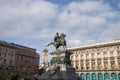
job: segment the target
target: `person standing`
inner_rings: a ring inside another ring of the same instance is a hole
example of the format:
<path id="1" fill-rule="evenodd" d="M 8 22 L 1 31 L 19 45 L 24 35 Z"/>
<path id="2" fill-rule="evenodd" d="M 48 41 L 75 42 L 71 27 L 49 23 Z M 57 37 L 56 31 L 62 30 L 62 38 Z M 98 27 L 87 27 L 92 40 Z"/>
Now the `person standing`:
<path id="1" fill-rule="evenodd" d="M 60 37 L 58 32 L 57 32 L 54 38 L 54 42 L 57 43 L 59 42 Z"/>

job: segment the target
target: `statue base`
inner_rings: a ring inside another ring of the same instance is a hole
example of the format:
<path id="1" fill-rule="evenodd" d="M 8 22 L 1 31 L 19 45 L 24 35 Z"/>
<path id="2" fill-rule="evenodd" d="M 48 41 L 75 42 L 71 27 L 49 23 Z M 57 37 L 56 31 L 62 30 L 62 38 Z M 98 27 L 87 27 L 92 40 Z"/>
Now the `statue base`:
<path id="1" fill-rule="evenodd" d="M 47 72 L 40 77 L 40 80 L 81 80 L 83 79 L 79 78 L 75 72 L 75 69 L 71 66 L 70 61 L 70 54 L 72 54 L 68 51 L 56 51 L 52 53 L 51 52 L 52 57 L 51 64 L 52 64 Z"/>

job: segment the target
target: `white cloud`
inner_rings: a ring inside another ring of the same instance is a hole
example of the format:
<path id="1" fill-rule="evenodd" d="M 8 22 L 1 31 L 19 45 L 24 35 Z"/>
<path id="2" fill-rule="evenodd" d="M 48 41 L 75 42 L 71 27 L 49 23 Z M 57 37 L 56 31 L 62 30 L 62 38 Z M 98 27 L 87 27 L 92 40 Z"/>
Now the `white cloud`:
<path id="1" fill-rule="evenodd" d="M 101 40 L 104 39 L 111 40 L 116 39 L 120 39 L 120 35 L 119 37 L 120 33 L 119 34 L 120 27 L 120 22 L 116 23 L 111 23 L 107 26 L 109 26 L 106 30 L 105 28 L 101 34 L 100 38 Z"/>
<path id="2" fill-rule="evenodd" d="M 109 4 L 98 1 L 87 1 L 83 2 L 73 2 L 69 4 L 65 7 L 64 8 L 63 12 L 61 12 L 58 16 L 56 25 L 59 25 L 57 26 L 62 28 L 58 28 L 64 31 L 68 34 L 68 40 L 68 44 L 71 44 L 73 46 L 81 45 L 85 43 L 89 43 L 98 42 L 98 40 L 103 40 L 107 39 L 107 37 L 102 37 L 106 35 L 106 36 L 109 35 L 109 38 L 115 39 L 116 38 L 120 38 L 118 32 L 119 34 L 118 27 L 113 33 L 115 34 L 111 35 L 110 34 L 111 32 L 112 34 L 113 28 L 110 27 L 112 26 L 110 25 L 115 24 L 114 27 L 116 24 L 115 21 L 119 21 L 120 17 L 119 14 L 120 12 L 118 11 L 114 11 L 112 7 Z M 107 31 L 109 34 L 106 33 Z M 108 29 L 110 30 L 107 30 Z M 113 37 L 115 38 L 112 38 Z"/>
<path id="3" fill-rule="evenodd" d="M 16 0 L 11 1 L 13 2 L 8 3 L 9 1 L 5 0 L 7 1 L 2 0 L 4 1 L 0 1 L 0 36 L 3 37 L 16 37 L 27 38 L 44 39 L 53 38 L 55 33 L 58 32 L 63 32 L 67 34 L 67 39 L 68 43 L 71 46 L 75 45 L 73 46 L 79 45 L 85 43 L 90 43 L 90 41 L 93 42 L 100 39 L 107 39 L 107 36 L 109 36 L 109 38 L 120 38 L 119 35 L 119 25 L 120 17 L 119 15 L 120 11 L 115 11 L 113 7 L 110 5 L 101 1 L 90 1 L 76 2 L 74 1 L 65 6 L 59 7 L 59 5 L 51 3 L 52 2 L 41 0 Z"/>
<path id="4" fill-rule="evenodd" d="M 107 4 L 105 4 L 100 1 L 86 1 L 82 2 L 73 2 L 66 7 L 65 9 L 69 11 L 70 12 L 82 13 L 86 14 L 84 13 L 93 13 L 91 14 L 102 12 L 106 12 L 111 10 L 111 7 Z"/>
<path id="5" fill-rule="evenodd" d="M 2 34 L 0 36 L 7 36 L 18 37 L 16 36 L 21 37 L 31 37 L 31 35 L 33 35 L 32 37 L 37 36 L 35 35 L 39 35 L 37 33 L 41 31 L 42 29 L 51 25 L 52 19 L 53 21 L 57 13 L 57 6 L 49 2 L 45 1 L 37 1 L 30 3 L 22 4 L 22 2 L 20 1 L 21 3 L 19 5 L 13 4 L 6 4 L 2 6 L 1 5 L 0 16 L 1 18 L 0 19 L 1 23 L 0 21 L 0 27 L 1 25 L 0 29 Z"/>

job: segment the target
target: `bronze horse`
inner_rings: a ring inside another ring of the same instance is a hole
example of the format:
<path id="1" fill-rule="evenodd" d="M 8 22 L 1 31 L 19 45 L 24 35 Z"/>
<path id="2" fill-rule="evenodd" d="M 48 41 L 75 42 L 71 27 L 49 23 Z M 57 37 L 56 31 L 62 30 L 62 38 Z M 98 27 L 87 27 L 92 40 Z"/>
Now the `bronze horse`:
<path id="1" fill-rule="evenodd" d="M 66 44 L 65 36 L 66 38 L 66 36 L 63 32 L 59 37 L 58 41 L 55 41 L 48 44 L 47 47 L 51 45 L 55 46 L 55 47 L 57 51 L 59 47 L 62 46 L 63 46 L 64 51 L 66 48 L 67 50 Z"/>

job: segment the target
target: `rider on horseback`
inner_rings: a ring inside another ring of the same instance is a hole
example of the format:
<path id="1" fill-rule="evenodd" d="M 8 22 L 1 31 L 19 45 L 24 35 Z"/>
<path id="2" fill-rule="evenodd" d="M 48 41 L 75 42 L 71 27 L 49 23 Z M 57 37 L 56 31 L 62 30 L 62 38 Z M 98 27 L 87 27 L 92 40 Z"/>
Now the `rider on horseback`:
<path id="1" fill-rule="evenodd" d="M 66 35 L 63 33 L 62 32 L 60 36 L 59 33 L 56 33 L 55 37 L 54 38 L 54 42 L 49 43 L 47 46 L 54 45 L 57 51 L 59 47 L 62 46 L 63 46 L 64 51 L 67 47 L 66 46 L 66 40 L 65 39 Z"/>
<path id="2" fill-rule="evenodd" d="M 60 37 L 58 32 L 57 31 L 55 38 L 54 36 L 54 41 L 55 43 L 59 43 Z"/>

